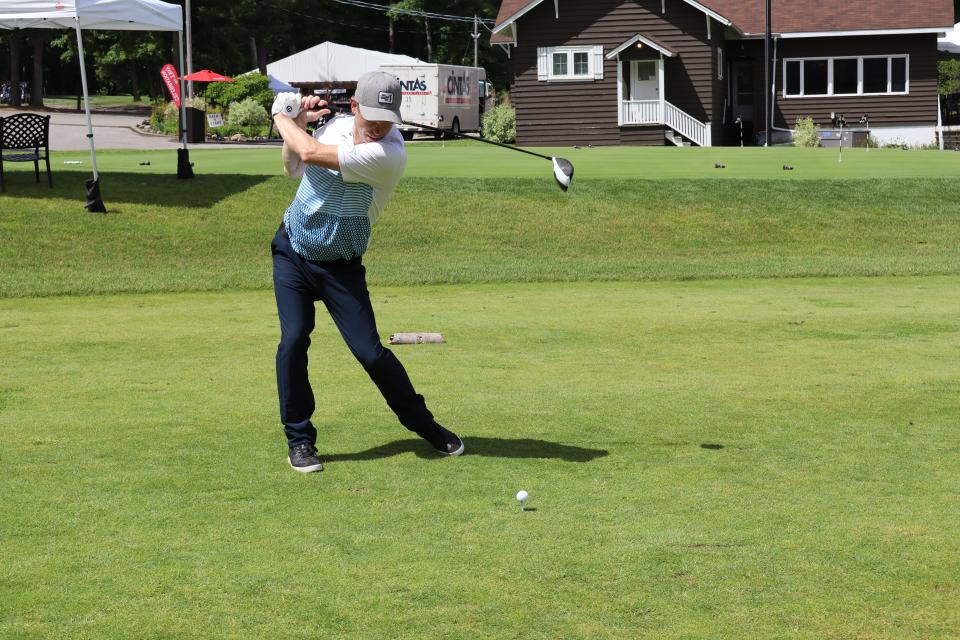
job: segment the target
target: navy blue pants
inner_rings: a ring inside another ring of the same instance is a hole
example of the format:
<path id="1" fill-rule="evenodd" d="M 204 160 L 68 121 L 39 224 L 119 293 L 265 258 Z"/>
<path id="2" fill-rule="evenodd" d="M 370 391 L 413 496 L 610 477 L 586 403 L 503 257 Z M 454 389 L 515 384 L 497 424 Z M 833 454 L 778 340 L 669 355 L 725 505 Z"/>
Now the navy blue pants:
<path id="1" fill-rule="evenodd" d="M 272 242 L 273 273 L 275 293 L 281 329 L 281 337 L 276 356 L 277 381 L 281 419 L 290 447 L 305 443 L 315 445 L 317 432 L 310 419 L 315 409 L 315 399 L 308 377 L 308 351 L 311 333 L 315 325 L 315 301 L 322 301 L 349 348 L 379 389 L 390 407 L 407 429 L 418 433 L 430 429 L 435 422 L 422 397 L 416 393 L 404 368 L 392 352 L 380 343 L 365 278 L 365 269 L 360 258 L 323 262 L 307 261 L 293 250 L 285 229 L 282 224 Z"/>

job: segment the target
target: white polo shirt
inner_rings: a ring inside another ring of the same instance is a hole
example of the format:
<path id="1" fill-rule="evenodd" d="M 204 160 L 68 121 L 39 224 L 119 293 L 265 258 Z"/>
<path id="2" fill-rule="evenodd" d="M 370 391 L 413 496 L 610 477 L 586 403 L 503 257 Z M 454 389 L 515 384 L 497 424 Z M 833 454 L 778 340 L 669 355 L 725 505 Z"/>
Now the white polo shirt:
<path id="1" fill-rule="evenodd" d="M 316 131 L 314 136 L 320 143 L 338 146 L 339 171 L 306 164 L 297 194 L 284 215 L 284 223 L 293 248 L 300 255 L 308 260 L 325 261 L 354 258 L 362 255 L 369 245 L 371 226 L 378 219 L 401 178 L 406 165 L 406 156 L 402 137 L 395 127 L 380 141 L 353 144 L 354 116 L 338 116 Z"/>

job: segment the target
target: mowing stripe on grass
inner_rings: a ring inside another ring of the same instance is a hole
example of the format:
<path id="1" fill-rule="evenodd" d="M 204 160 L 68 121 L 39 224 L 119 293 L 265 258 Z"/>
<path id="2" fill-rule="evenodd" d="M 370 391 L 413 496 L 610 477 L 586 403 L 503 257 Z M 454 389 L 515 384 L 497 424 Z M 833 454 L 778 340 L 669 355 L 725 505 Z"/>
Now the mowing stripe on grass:
<path id="1" fill-rule="evenodd" d="M 366 259 L 372 284 L 392 284 L 604 280 L 672 280 L 705 278 L 939 274 L 960 273 L 960 179 L 903 179 L 800 182 L 681 180 L 586 180 L 564 195 L 547 179 L 462 179 L 452 182 L 430 178 L 404 179 L 373 235 Z M 110 216 L 89 215 L 73 197 L 82 187 L 83 174 L 59 175 L 54 190 L 32 185 L 11 187 L 0 216 L 0 296 L 21 296 L 271 287 L 269 242 L 298 183 L 282 177 L 205 175 L 183 182 L 171 176 L 124 174 L 111 176 Z"/>

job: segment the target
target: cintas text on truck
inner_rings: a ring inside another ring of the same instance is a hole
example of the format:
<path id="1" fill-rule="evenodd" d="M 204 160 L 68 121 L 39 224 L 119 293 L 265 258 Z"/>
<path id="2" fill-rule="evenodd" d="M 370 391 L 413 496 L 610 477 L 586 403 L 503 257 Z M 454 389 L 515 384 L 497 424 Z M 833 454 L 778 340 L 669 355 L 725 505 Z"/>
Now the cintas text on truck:
<path id="1" fill-rule="evenodd" d="M 410 140 L 418 129 L 410 124 L 422 124 L 454 133 L 482 132 L 482 121 L 485 110 L 494 107 L 492 86 L 486 81 L 486 73 L 484 68 L 454 65 L 421 63 L 405 65 L 382 65 L 380 69 L 397 77 L 400 81 L 402 93 L 401 115 L 406 124 L 398 126 L 404 138 Z"/>

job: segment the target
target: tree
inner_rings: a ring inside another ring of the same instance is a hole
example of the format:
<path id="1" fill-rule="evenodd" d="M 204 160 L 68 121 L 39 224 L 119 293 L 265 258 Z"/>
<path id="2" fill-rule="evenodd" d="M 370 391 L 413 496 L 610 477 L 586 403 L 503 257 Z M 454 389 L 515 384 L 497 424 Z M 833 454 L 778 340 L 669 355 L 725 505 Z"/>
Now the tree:
<path id="1" fill-rule="evenodd" d="M 268 88 L 269 81 L 265 75 L 256 72 L 238 76 L 233 82 L 223 82 L 209 83 L 204 95 L 208 102 L 212 104 L 227 107 L 232 103 L 252 98 L 269 111 L 274 99 L 273 92 Z"/>
<path id="2" fill-rule="evenodd" d="M 36 107 L 43 107 L 44 87 L 44 76 L 43 55 L 49 35 L 47 30 L 39 29 L 30 30 L 30 37 L 33 47 L 32 79 L 30 101 L 31 106 Z"/>
<path id="3" fill-rule="evenodd" d="M 10 105 L 14 107 L 20 107 L 21 103 L 20 88 L 21 68 L 22 32 L 18 30 L 11 32 L 10 43 L 10 72 L 11 80 Z"/>
<path id="4" fill-rule="evenodd" d="M 404 54 L 439 63 L 473 64 L 472 22 L 453 21 L 395 12 L 384 13 L 367 8 L 333 4 L 327 0 L 271 0 L 270 4 L 252 0 L 195 0 L 191 4 L 193 70 L 208 68 L 233 77 L 255 68 L 265 73 L 266 63 L 330 40 L 351 46 Z M 107 32 L 83 31 L 90 91 L 122 91 L 134 94 L 149 93 L 151 98 L 163 92 L 158 69 L 170 61 L 182 72 L 177 35 L 169 32 Z M 0 63 L 24 77 L 27 59 L 42 60 L 41 78 L 34 72 L 34 91 L 39 91 L 46 82 L 51 93 L 79 93 L 74 33 L 50 31 L 51 45 L 58 52 L 35 55 L 37 44 L 26 48 L 22 32 L 7 32 L 3 37 L 8 46 Z M 496 14 L 500 2 L 488 0 L 393 0 L 392 8 L 492 19 Z M 496 87 L 505 88 L 510 78 L 509 61 L 500 48 L 489 46 L 489 28 L 481 27 L 479 61 Z"/>
<path id="5" fill-rule="evenodd" d="M 83 31 L 85 59 L 93 65 L 93 77 L 101 87 L 105 87 L 113 94 L 127 92 L 131 93 L 134 101 L 141 101 L 144 82 L 151 99 L 157 96 L 157 84 L 150 75 L 158 71 L 165 61 L 165 39 L 163 33 L 144 31 Z M 60 60 L 65 63 L 72 63 L 77 56 L 74 32 L 65 32 L 50 42 L 52 46 L 61 49 Z"/>
<path id="6" fill-rule="evenodd" d="M 938 93 L 943 96 L 948 96 L 956 94 L 960 94 L 960 60 L 955 60 L 938 61 Z"/>
<path id="7" fill-rule="evenodd" d="M 416 16 L 405 12 L 408 11 L 424 11 L 423 0 L 401 0 L 390 5 L 390 10 L 386 13 L 392 24 L 395 21 L 412 21 L 423 25 L 427 50 L 426 62 L 434 62 L 432 40 L 429 19 L 425 16 Z"/>

